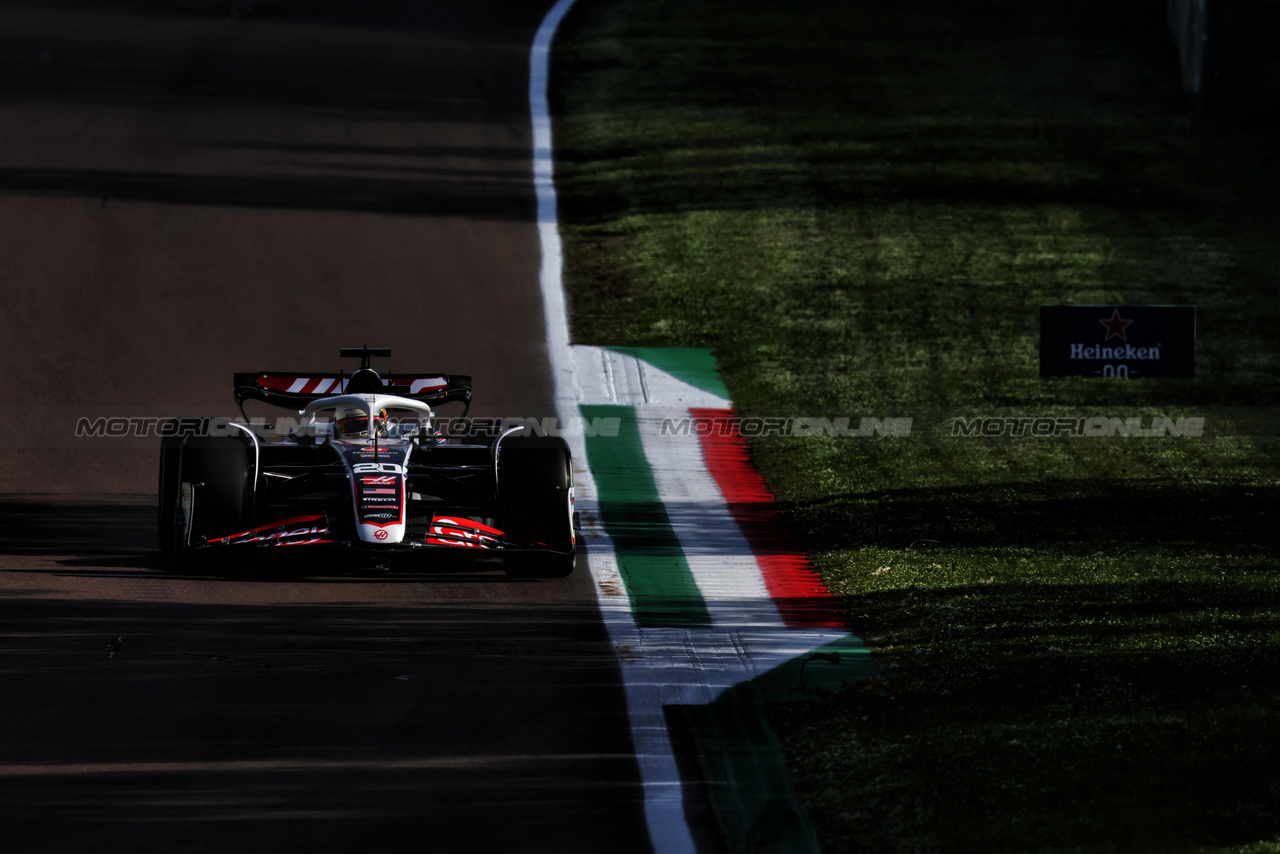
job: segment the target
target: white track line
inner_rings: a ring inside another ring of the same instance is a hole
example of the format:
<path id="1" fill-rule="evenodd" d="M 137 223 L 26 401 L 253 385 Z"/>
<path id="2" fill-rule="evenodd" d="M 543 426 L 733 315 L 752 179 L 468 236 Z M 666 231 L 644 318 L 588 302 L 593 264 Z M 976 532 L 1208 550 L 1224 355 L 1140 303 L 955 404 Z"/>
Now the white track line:
<path id="1" fill-rule="evenodd" d="M 562 284 L 562 252 L 558 226 L 557 200 L 553 179 L 552 135 L 547 92 L 550 49 L 555 32 L 574 0 L 559 0 L 547 14 L 538 30 L 531 50 L 529 95 L 533 136 L 533 172 L 537 203 L 537 220 L 542 254 L 540 280 L 544 307 L 548 354 L 559 399 L 562 385 L 572 386 L 573 365 L 569 345 L 570 341 L 565 297 Z M 558 412 L 564 424 L 566 413 Z M 571 415 L 577 418 L 576 405 Z"/>
<path id="2" fill-rule="evenodd" d="M 551 127 L 547 99 L 548 60 L 555 30 L 575 0 L 559 0 L 542 22 L 531 52 L 530 97 L 534 142 L 533 168 L 542 254 L 541 273 L 549 360 L 555 384 L 556 407 L 563 434 L 574 450 L 576 497 L 589 554 L 588 563 L 606 627 L 617 653 L 646 800 L 645 810 L 652 844 L 659 854 L 695 854 L 696 850 L 684 811 L 682 786 L 663 714 L 664 704 L 709 704 L 725 688 L 757 676 L 819 647 L 850 636 L 837 629 L 789 630 L 768 592 L 758 564 L 706 466 L 697 436 L 662 436 L 661 419 L 689 417 L 689 407 L 729 408 L 729 401 L 691 386 L 631 356 L 596 347 L 571 346 L 562 278 L 562 257 L 553 174 Z M 709 629 L 637 628 L 612 544 L 599 519 L 596 484 L 586 462 L 580 403 L 634 406 L 643 444 L 658 490 L 714 624 Z"/>
<path id="3" fill-rule="evenodd" d="M 540 280 L 546 322 L 548 358 L 555 382 L 557 415 L 575 454 L 575 491 L 585 533 L 590 538 L 588 567 L 595 583 L 605 624 L 619 657 L 634 742 L 645 795 L 645 812 L 653 849 L 661 854 L 697 854 L 685 816 L 681 782 L 662 710 L 663 686 L 652 681 L 653 672 L 625 654 L 626 648 L 640 650 L 640 639 L 618 570 L 612 544 L 598 521 L 595 484 L 586 463 L 565 300 L 562 282 L 562 257 L 553 174 L 551 122 L 547 97 L 549 54 L 555 31 L 575 0 L 559 0 L 545 17 L 537 33 L 530 55 L 530 104 L 533 134 L 533 173 L 537 202 L 537 219 L 542 252 Z"/>

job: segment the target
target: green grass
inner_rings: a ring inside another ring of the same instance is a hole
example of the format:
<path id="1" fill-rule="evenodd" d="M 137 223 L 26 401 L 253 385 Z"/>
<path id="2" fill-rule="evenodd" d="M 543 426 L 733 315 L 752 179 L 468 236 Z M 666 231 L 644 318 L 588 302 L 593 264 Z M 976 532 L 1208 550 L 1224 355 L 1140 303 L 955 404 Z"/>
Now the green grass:
<path id="1" fill-rule="evenodd" d="M 873 687 L 770 712 L 827 851 L 1280 851 L 1280 702 L 1279 443 L 1280 216 L 1276 71 L 1258 47 L 1280 34 L 1280 8 L 1246 0 L 1222 3 L 1221 109 L 1211 117 L 1192 116 L 1182 102 L 1160 1 L 799 3 L 579 0 L 558 37 L 552 85 L 568 290 L 575 341 L 606 346 L 714 346 L 738 409 L 753 416 L 912 417 L 911 438 L 772 437 L 754 442 L 757 464 L 886 673 Z M 1039 379 L 1038 307 L 1085 303 L 1190 304 L 1198 308 L 1197 377 L 1179 381 Z M 1204 416 L 1203 438 L 953 438 L 951 419 L 978 415 Z"/>

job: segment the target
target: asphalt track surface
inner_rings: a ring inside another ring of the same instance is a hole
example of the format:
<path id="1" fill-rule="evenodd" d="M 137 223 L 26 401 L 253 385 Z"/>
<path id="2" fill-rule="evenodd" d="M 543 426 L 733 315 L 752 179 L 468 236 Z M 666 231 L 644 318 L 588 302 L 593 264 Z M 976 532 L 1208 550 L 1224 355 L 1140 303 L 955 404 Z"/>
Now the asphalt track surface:
<path id="1" fill-rule="evenodd" d="M 387 573 L 320 564 L 289 580 L 167 574 L 154 549 L 156 438 L 75 438 L 78 417 L 234 415 L 230 378 L 236 370 L 335 371 L 338 346 L 392 347 L 386 368 L 473 374 L 479 415 L 554 415 L 542 324 L 527 95 L 529 45 L 550 1 L 439 3 L 380 0 L 260 1 L 248 17 L 233 16 L 227 3 L 141 0 L 0 4 L 0 415 L 11 440 L 0 454 L 0 818 L 4 852 L 181 851 L 647 851 L 639 783 L 616 662 L 585 570 L 564 581 L 513 581 L 486 564 L 427 566 Z"/>

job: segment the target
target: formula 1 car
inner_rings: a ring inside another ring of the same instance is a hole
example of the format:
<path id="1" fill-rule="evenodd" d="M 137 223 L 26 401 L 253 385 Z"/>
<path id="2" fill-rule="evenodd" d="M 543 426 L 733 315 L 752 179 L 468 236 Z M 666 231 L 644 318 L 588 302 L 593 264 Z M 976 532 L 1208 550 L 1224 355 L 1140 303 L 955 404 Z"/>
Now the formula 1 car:
<path id="1" fill-rule="evenodd" d="M 286 431 L 239 419 L 174 419 L 163 432 L 159 472 L 158 540 L 162 553 L 175 568 L 208 558 L 226 563 L 253 555 L 346 554 L 386 567 L 404 558 L 464 551 L 500 558 L 507 574 L 528 577 L 564 577 L 573 571 L 576 552 L 576 521 L 571 454 L 563 438 L 531 435 L 518 425 L 478 442 L 444 435 L 436 429 L 433 404 L 461 403 L 464 417 L 471 401 L 471 377 L 445 374 L 381 375 L 370 366 L 371 357 L 390 357 L 390 349 L 342 348 L 342 357 L 359 357 L 362 365 L 350 374 L 236 373 L 235 396 L 243 415 L 246 399 L 292 409 L 301 417 Z"/>

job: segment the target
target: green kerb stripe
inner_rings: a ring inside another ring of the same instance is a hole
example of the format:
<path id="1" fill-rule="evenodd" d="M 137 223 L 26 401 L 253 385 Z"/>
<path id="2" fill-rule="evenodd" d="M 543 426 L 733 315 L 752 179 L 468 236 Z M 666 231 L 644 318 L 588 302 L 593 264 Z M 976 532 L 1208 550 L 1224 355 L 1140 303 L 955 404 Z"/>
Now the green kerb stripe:
<path id="1" fill-rule="evenodd" d="M 781 747 L 767 721 L 760 691 L 750 680 L 728 689 L 710 704 L 666 708 L 669 721 L 675 712 L 683 712 L 708 787 L 707 793 L 725 837 L 728 851 L 764 854 L 819 854 L 820 849 L 809 817 L 795 795 Z"/>
<path id="2" fill-rule="evenodd" d="M 587 458 L 597 486 L 600 516 L 613 543 L 623 581 L 628 589 L 637 626 L 703 628 L 711 626 L 710 617 L 659 495 L 640 438 L 634 407 L 609 405 L 583 405 L 579 408 L 586 423 L 591 424 L 593 419 L 616 418 L 621 420 L 617 436 L 586 436 Z"/>
<path id="3" fill-rule="evenodd" d="M 632 356 L 684 382 L 728 400 L 730 394 L 720 375 L 717 361 L 712 350 L 708 348 L 676 348 L 612 347 L 607 349 Z"/>

